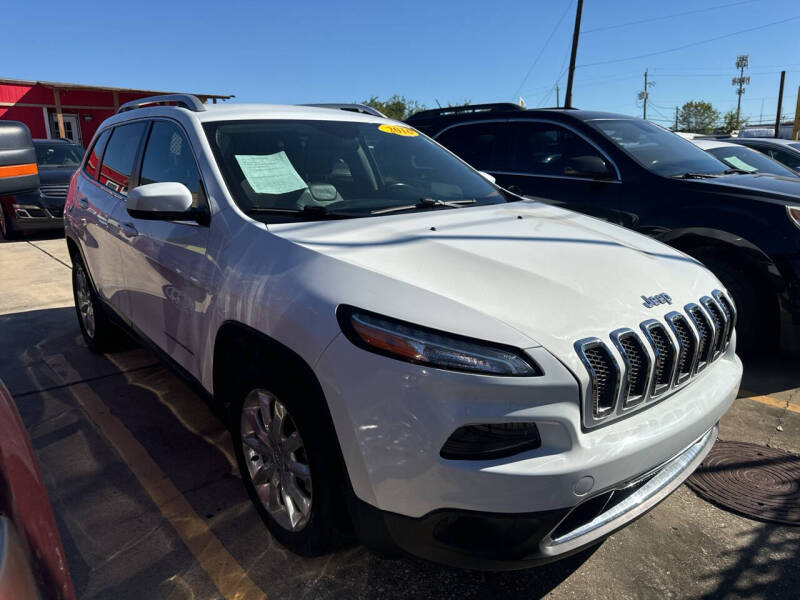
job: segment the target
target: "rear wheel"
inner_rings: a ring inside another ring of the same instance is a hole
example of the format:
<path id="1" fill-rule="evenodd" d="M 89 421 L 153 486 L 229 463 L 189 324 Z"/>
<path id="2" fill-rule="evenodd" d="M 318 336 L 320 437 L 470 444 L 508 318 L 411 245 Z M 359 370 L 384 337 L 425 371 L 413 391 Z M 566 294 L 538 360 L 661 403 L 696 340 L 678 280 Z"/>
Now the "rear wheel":
<path id="1" fill-rule="evenodd" d="M 340 470 L 330 444 L 330 433 L 326 431 L 321 419 L 314 417 L 312 407 L 316 405 L 309 396 L 312 392 L 304 382 L 284 374 L 278 381 L 262 376 L 252 378 L 249 384 L 243 386 L 239 401 L 233 412 L 234 443 L 240 472 L 249 496 L 273 537 L 295 553 L 305 556 L 317 556 L 331 551 L 340 543 L 345 520 L 340 483 L 336 475 Z"/>
<path id="2" fill-rule="evenodd" d="M 98 353 L 103 353 L 115 349 L 119 341 L 120 332 L 108 318 L 93 288 L 84 264 L 80 258 L 73 257 L 73 264 L 72 275 L 74 300 L 80 329 L 85 342 L 91 351 Z"/>

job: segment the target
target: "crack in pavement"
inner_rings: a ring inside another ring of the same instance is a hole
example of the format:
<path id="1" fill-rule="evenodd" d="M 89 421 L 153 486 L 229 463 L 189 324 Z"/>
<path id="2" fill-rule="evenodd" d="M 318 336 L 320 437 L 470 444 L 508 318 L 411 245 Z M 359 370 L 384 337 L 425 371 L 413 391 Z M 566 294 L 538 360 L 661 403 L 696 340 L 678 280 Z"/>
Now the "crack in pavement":
<path id="1" fill-rule="evenodd" d="M 25 241 L 30 245 L 35 248 L 52 258 L 67 268 L 71 270 L 72 266 L 66 263 L 46 250 L 41 247 L 30 241 Z"/>

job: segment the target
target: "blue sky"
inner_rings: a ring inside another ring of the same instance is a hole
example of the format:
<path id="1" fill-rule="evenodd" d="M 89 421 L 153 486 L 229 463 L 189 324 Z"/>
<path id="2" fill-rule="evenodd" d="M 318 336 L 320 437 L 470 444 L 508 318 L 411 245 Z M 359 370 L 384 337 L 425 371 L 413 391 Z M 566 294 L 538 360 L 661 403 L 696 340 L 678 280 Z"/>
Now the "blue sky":
<path id="1" fill-rule="evenodd" d="M 236 94 L 237 100 L 285 103 L 351 101 L 397 93 L 426 103 L 510 101 L 518 91 L 529 106 L 555 105 L 555 82 L 561 74 L 562 99 L 576 1 L 492 1 L 319 2 L 312 0 L 289 2 L 179 2 L 142 0 L 136 3 L 115 3 L 12 2 L 3 13 L 15 26 L 5 30 L 0 45 L 0 77 L 47 80 L 137 88 Z M 800 82 L 800 4 L 795 0 L 703 0 L 666 3 L 585 0 L 573 102 L 578 107 L 641 115 L 637 96 L 646 67 L 656 85 L 650 89 L 649 118 L 672 119 L 675 106 L 692 99 L 710 100 L 721 113 L 736 106 L 736 96 L 731 83 L 737 54 L 749 53 L 751 83 L 743 97 L 743 113 L 757 122 L 763 106 L 764 121 L 775 117 L 780 69 L 788 70 L 783 114 L 793 114 Z M 659 52 L 788 19 L 793 20 L 671 52 Z M 618 60 L 650 53 L 660 54 L 623 61 Z M 704 9 L 694 14 L 664 17 Z"/>

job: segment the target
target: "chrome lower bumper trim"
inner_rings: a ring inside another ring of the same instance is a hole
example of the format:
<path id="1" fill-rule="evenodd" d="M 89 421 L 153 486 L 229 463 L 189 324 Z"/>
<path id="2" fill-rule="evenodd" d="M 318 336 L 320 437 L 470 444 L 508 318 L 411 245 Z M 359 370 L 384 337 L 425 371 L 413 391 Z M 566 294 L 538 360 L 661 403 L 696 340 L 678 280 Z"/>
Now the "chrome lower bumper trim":
<path id="1" fill-rule="evenodd" d="M 631 495 L 602 513 L 589 522 L 555 538 L 548 535 L 542 540 L 541 551 L 543 555 L 553 556 L 574 550 L 606 536 L 645 513 L 665 498 L 686 480 L 702 461 L 711 449 L 717 437 L 718 428 L 716 425 L 685 450 L 659 467 L 655 474 L 644 485 Z"/>

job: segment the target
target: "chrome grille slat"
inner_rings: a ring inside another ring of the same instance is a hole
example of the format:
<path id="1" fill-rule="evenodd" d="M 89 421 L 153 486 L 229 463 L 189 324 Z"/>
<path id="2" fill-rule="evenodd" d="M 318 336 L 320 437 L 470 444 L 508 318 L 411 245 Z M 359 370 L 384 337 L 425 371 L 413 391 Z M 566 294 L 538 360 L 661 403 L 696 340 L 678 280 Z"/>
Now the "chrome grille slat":
<path id="1" fill-rule="evenodd" d="M 636 405 L 645 400 L 649 385 L 651 370 L 651 363 L 650 358 L 639 337 L 635 332 L 626 328 L 612 332 L 611 339 L 622 357 L 625 367 L 621 389 L 621 396 L 622 407 L 626 409 Z"/>
<path id="2" fill-rule="evenodd" d="M 597 338 L 588 338 L 575 343 L 575 348 L 588 371 L 590 376 L 590 383 L 587 395 L 590 399 L 593 418 L 602 418 L 612 413 L 615 407 L 619 392 L 620 380 L 620 372 L 619 367 L 605 343 Z"/>
<path id="3" fill-rule="evenodd" d="M 652 348 L 655 356 L 650 392 L 651 397 L 657 397 L 669 390 L 674 379 L 677 362 L 677 356 L 676 349 L 664 326 L 657 320 L 648 320 L 641 324 L 641 328 Z"/>
<path id="4" fill-rule="evenodd" d="M 50 184 L 40 184 L 40 190 L 41 194 L 46 196 L 58 198 L 66 198 L 68 193 L 69 185 L 67 184 L 62 185 Z"/>
<path id="5" fill-rule="evenodd" d="M 710 294 L 684 306 L 684 311 L 672 311 L 665 315 L 663 320 L 649 319 L 640 324 L 641 333 L 628 328 L 617 329 L 609 335 L 614 349 L 597 337 L 586 338 L 575 342 L 574 346 L 590 377 L 583 402 L 583 423 L 586 428 L 597 427 L 614 421 L 664 398 L 688 382 L 725 353 L 731 342 L 736 322 L 736 309 L 731 299 L 718 289 Z"/>

